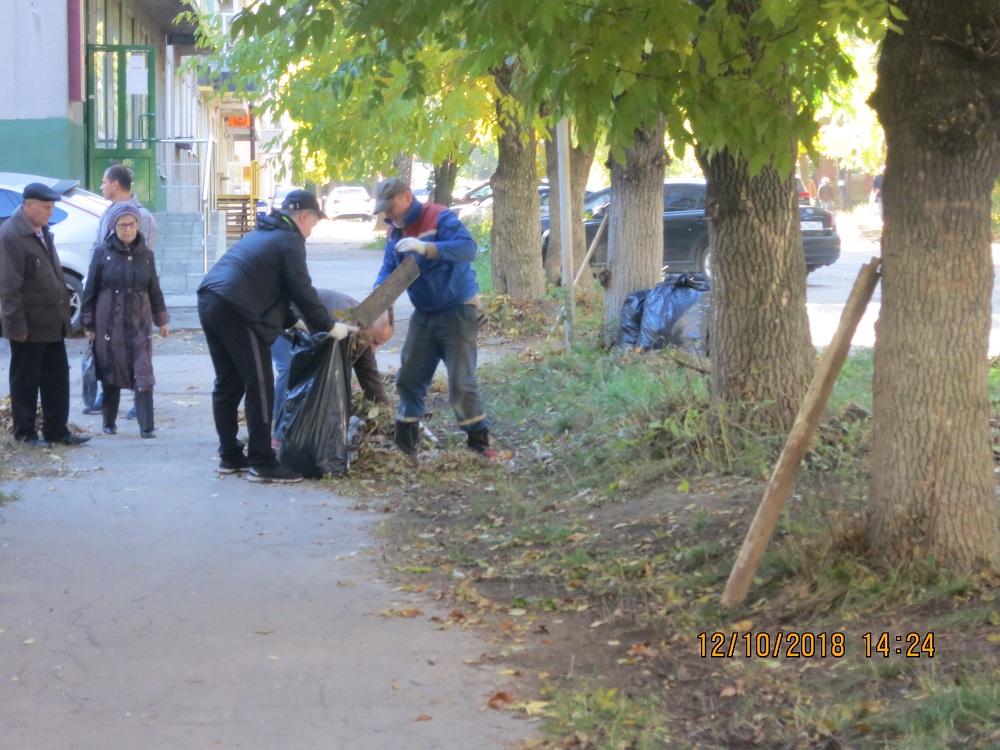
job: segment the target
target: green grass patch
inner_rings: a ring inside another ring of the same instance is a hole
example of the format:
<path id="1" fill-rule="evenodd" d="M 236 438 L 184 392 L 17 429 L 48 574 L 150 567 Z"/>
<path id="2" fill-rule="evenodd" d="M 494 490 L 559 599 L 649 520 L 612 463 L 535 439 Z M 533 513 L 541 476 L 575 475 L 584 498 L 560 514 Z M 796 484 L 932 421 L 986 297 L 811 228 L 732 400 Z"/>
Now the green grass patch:
<path id="1" fill-rule="evenodd" d="M 660 702 L 655 697 L 635 698 L 624 695 L 616 689 L 586 688 L 579 687 L 575 690 L 560 691 L 550 706 L 550 718 L 544 726 L 545 733 L 553 739 L 558 747 L 575 747 L 597 750 L 659 750 L 669 746 L 671 736 L 667 728 L 659 722 L 662 718 Z"/>

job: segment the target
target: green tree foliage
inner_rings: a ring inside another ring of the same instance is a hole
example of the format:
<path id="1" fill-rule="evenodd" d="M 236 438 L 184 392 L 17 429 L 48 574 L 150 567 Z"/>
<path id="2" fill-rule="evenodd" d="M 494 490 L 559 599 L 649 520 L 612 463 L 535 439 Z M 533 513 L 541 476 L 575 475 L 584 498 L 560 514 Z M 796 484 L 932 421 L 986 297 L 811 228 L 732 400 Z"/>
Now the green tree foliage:
<path id="1" fill-rule="evenodd" d="M 400 53 L 390 51 L 382 34 L 350 35 L 343 28 L 340 17 L 328 3 L 307 14 L 292 4 L 282 13 L 278 3 L 261 3 L 235 20 L 229 40 L 220 33 L 218 24 L 209 18 L 201 22 L 205 43 L 219 50 L 214 64 L 228 68 L 238 93 L 255 104 L 258 113 L 287 114 L 295 125 L 286 146 L 297 161 L 303 153 L 319 183 L 323 176 L 355 180 L 388 170 L 398 152 L 410 153 L 438 165 L 450 158 L 462 163 L 477 145 L 489 142 L 493 136 L 489 115 L 495 95 L 489 77 L 472 77 L 462 69 L 463 52 L 453 45 L 437 43 L 432 36 Z"/>

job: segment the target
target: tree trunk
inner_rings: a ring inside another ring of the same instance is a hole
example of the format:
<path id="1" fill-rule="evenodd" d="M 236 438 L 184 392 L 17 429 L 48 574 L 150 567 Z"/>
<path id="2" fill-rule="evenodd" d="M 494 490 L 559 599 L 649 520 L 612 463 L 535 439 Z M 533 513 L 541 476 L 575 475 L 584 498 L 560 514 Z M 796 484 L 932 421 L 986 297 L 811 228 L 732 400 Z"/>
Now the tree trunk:
<path id="1" fill-rule="evenodd" d="M 611 165 L 611 191 L 608 227 L 608 269 L 611 277 L 606 285 L 604 318 L 607 329 L 606 342 L 618 341 L 621 309 L 628 295 L 638 290 L 652 288 L 661 280 L 663 261 L 663 183 L 667 156 L 665 148 L 665 119 L 660 115 L 653 128 L 636 129 L 633 148 L 626 149 L 626 162 L 623 166 L 613 159 Z"/>
<path id="2" fill-rule="evenodd" d="M 450 158 L 441 163 L 434 166 L 434 188 L 429 202 L 448 206 L 451 204 L 457 173 L 457 165 L 454 159 Z"/>
<path id="3" fill-rule="evenodd" d="M 498 168 L 490 180 L 493 193 L 491 239 L 492 252 L 491 265 L 494 289 L 516 300 L 530 300 L 540 298 L 545 290 L 539 247 L 540 213 L 537 188 L 536 143 L 533 129 L 520 122 L 516 104 L 510 96 L 511 66 L 493 72 L 501 95 L 497 100 L 496 110 L 500 131 L 498 142 Z"/>
<path id="4" fill-rule="evenodd" d="M 399 177 L 403 179 L 409 183 L 412 177 L 412 166 L 413 158 L 411 154 L 400 151 L 394 159 L 393 164 Z"/>
<path id="5" fill-rule="evenodd" d="M 549 209 L 549 236 L 547 253 L 543 261 L 546 278 L 551 283 L 560 285 L 562 274 L 562 257 L 560 224 L 561 220 L 558 163 L 555 130 L 550 128 L 549 139 L 545 141 L 546 162 L 549 187 L 548 205 Z M 578 143 L 570 149 L 571 215 L 575 218 L 573 222 L 573 270 L 574 278 L 580 267 L 587 250 L 585 231 L 582 217 L 586 185 L 596 151 L 596 142 L 587 149 L 582 149 Z M 581 276 L 580 282 L 576 289 L 577 299 L 586 302 L 596 301 L 596 291 L 593 281 L 593 275 L 588 264 Z"/>
<path id="6" fill-rule="evenodd" d="M 790 429 L 815 367 L 816 354 L 811 342 L 806 306 L 806 272 L 801 237 L 797 192 L 793 175 L 784 180 L 769 167 L 751 179 L 746 161 L 735 159 L 725 150 L 702 164 L 707 180 L 706 214 L 710 221 L 710 243 L 712 276 L 711 363 L 711 397 L 739 419 L 750 413 L 777 431 Z"/>
<path id="7" fill-rule="evenodd" d="M 900 24 L 904 34 L 888 32 L 878 69 L 877 89 L 870 100 L 884 128 L 888 152 L 882 192 L 884 203 L 882 302 L 875 349 L 872 473 L 869 524 L 873 548 L 893 563 L 932 556 L 947 567 L 965 571 L 984 561 L 997 559 L 1000 543 L 989 425 L 988 356 L 993 270 L 991 255 L 990 194 L 1000 172 L 1000 5 L 994 0 L 903 0 L 898 4 L 909 20 Z"/>

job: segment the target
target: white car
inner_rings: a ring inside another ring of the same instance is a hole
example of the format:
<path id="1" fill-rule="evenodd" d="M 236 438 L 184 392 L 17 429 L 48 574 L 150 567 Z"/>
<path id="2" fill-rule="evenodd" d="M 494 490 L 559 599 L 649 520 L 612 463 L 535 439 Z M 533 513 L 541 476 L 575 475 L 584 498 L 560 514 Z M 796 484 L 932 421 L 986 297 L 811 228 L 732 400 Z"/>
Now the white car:
<path id="1" fill-rule="evenodd" d="M 0 172 L 0 224 L 7 220 L 21 203 L 23 190 L 26 185 L 35 182 L 44 184 L 62 195 L 62 199 L 55 204 L 49 225 L 70 296 L 73 332 L 81 330 L 80 318 L 83 283 L 89 269 L 91 248 L 96 241 L 100 217 L 111 203 L 99 195 L 80 188 L 78 180 L 53 178 L 19 173 Z"/>
<path id="2" fill-rule="evenodd" d="M 281 208 L 282 203 L 290 192 L 304 189 L 302 187 L 291 185 L 287 186 L 280 186 L 276 188 L 274 194 L 267 199 L 265 215 L 269 214 L 272 210 Z"/>
<path id="3" fill-rule="evenodd" d="M 369 222 L 373 217 L 373 202 L 368 192 L 365 188 L 357 186 L 339 186 L 332 189 L 326 199 L 325 212 L 330 219 L 347 218 L 360 218 Z"/>

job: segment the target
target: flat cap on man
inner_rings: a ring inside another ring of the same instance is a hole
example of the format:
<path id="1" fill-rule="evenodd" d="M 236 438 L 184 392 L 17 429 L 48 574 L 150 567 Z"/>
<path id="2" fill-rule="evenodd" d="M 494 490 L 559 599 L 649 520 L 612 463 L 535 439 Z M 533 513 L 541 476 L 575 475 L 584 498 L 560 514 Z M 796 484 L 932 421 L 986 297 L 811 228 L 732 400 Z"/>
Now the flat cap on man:
<path id="1" fill-rule="evenodd" d="M 24 188 L 23 193 L 23 200 L 57 201 L 61 200 L 61 195 L 43 183 L 28 183 Z"/>
<path id="2" fill-rule="evenodd" d="M 380 183 L 376 190 L 376 202 L 373 209 L 375 213 L 384 213 L 391 207 L 394 197 L 411 189 L 408 182 L 401 178 L 389 178 Z"/>
<path id="3" fill-rule="evenodd" d="M 295 190 L 288 193 L 281 205 L 282 210 L 311 210 L 317 213 L 321 218 L 325 219 L 329 218 L 321 208 L 315 195 L 309 191 L 303 190 Z"/>

